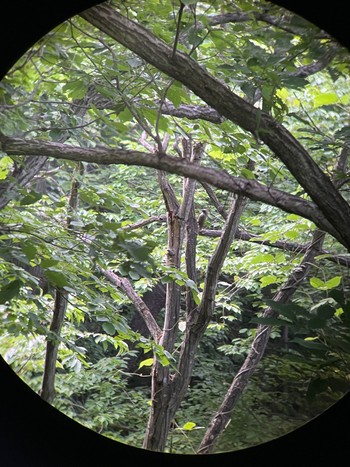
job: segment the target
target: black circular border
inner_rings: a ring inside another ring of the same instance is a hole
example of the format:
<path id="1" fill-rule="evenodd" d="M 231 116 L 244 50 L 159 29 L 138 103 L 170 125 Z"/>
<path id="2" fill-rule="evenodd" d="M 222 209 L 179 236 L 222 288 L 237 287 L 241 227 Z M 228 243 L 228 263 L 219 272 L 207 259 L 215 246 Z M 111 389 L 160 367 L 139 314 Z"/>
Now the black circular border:
<path id="1" fill-rule="evenodd" d="M 229 466 L 244 467 L 266 462 L 269 466 L 320 465 L 328 462 L 332 465 L 342 465 L 348 456 L 349 436 L 348 421 L 350 410 L 350 393 L 321 415 L 288 435 L 252 448 L 236 452 L 203 456 L 196 456 L 161 454 L 142 450 L 118 443 L 97 434 L 75 422 L 46 403 L 25 384 L 0 357 L 0 465 L 7 467 L 78 467 L 140 463 L 151 463 L 156 466 L 166 463 L 167 467 L 176 466 L 181 462 L 188 461 L 193 466 L 218 462 L 223 467 Z M 1 0 L 0 39 L 0 78 L 2 78 L 27 49 L 45 34 L 62 21 L 99 2 L 95 0 L 77 0 L 53 2 L 49 0 Z M 291 10 L 307 19 L 328 32 L 350 50 L 350 32 L 346 2 L 339 0 L 321 2 L 317 0 L 273 0 L 279 5 Z"/>

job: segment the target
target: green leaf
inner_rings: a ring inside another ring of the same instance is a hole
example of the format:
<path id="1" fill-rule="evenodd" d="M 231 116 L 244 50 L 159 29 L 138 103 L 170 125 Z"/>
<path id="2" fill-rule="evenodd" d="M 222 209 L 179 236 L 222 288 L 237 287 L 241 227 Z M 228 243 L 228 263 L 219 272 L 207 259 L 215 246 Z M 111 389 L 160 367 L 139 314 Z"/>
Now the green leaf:
<path id="1" fill-rule="evenodd" d="M 37 251 L 36 247 L 32 244 L 28 242 L 21 244 L 21 249 L 28 259 L 30 261 L 36 257 Z"/>
<path id="2" fill-rule="evenodd" d="M 250 170 L 246 168 L 243 168 L 241 171 L 242 176 L 245 177 L 245 178 L 250 180 L 255 179 L 255 174 Z"/>
<path id="3" fill-rule="evenodd" d="M 308 400 L 312 400 L 316 397 L 315 396 L 327 390 L 328 386 L 328 383 L 326 379 L 318 378 L 315 379 L 310 381 L 307 391 L 306 396 Z"/>
<path id="4" fill-rule="evenodd" d="M 191 290 L 194 301 L 196 305 L 199 305 L 201 301 L 201 299 L 197 290 L 193 289 Z"/>
<path id="5" fill-rule="evenodd" d="M 40 264 L 42 268 L 49 268 L 58 264 L 59 262 L 58 260 L 50 258 L 44 258 L 41 262 Z"/>
<path id="6" fill-rule="evenodd" d="M 67 281 L 63 274 L 59 271 L 45 270 L 45 275 L 49 282 L 54 285 L 58 287 L 63 287 L 67 285 L 68 285 Z"/>
<path id="7" fill-rule="evenodd" d="M 325 282 L 320 279 L 316 277 L 314 277 L 310 278 L 310 285 L 314 288 L 321 290 L 329 290 L 333 288 L 338 287 L 341 281 L 342 277 L 340 276 L 336 276 L 331 279 Z"/>
<path id="8" fill-rule="evenodd" d="M 275 311 L 293 321 L 297 315 L 307 316 L 308 314 L 308 310 L 294 303 L 285 303 L 277 302 L 273 300 L 266 299 L 265 301 L 270 308 Z"/>
<path id="9" fill-rule="evenodd" d="M 298 77 L 288 77 L 283 79 L 283 83 L 285 84 L 287 88 L 298 89 L 299 89 L 308 85 L 309 83 L 307 79 Z"/>
<path id="10" fill-rule="evenodd" d="M 191 431 L 196 427 L 196 423 L 192 422 L 187 422 L 181 427 L 179 428 L 182 430 L 187 431 Z"/>
<path id="11" fill-rule="evenodd" d="M 13 164 L 13 160 L 8 156 L 2 156 L 0 160 L 0 180 L 5 180 Z"/>
<path id="12" fill-rule="evenodd" d="M 141 261 L 147 261 L 149 258 L 150 249 L 147 247 L 136 242 L 122 242 L 121 245 L 129 254 L 132 257 L 136 260 Z"/>
<path id="13" fill-rule="evenodd" d="M 147 359 L 146 359 L 140 362 L 138 369 L 139 367 L 139 369 L 145 366 L 148 367 L 153 365 L 154 360 L 153 358 L 149 358 Z"/>
<path id="14" fill-rule="evenodd" d="M 128 274 L 131 279 L 136 280 L 140 279 L 140 274 L 139 276 L 138 272 L 134 271 L 131 269 L 130 269 Z"/>
<path id="15" fill-rule="evenodd" d="M 81 80 L 75 80 L 77 81 L 72 81 L 65 84 L 62 89 L 63 92 L 67 93 L 68 96 L 73 99 L 81 99 L 86 95 L 87 89 L 87 84 L 86 84 Z"/>
<path id="16" fill-rule="evenodd" d="M 339 286 L 341 282 L 342 277 L 340 276 L 336 276 L 326 282 L 325 285 L 327 289 L 328 290 Z"/>
<path id="17" fill-rule="evenodd" d="M 120 121 L 124 123 L 132 120 L 133 118 L 133 116 L 129 109 L 130 108 L 125 107 L 125 109 L 121 111 L 118 115 Z"/>
<path id="18" fill-rule="evenodd" d="M 274 284 L 277 282 L 277 276 L 273 275 L 268 275 L 261 278 L 260 277 L 261 287 L 263 288 L 269 285 Z"/>
<path id="19" fill-rule="evenodd" d="M 33 204 L 37 201 L 42 198 L 42 194 L 34 191 L 31 191 L 25 196 L 21 199 L 20 204 L 22 206 Z"/>
<path id="20" fill-rule="evenodd" d="M 102 327 L 105 332 L 110 335 L 116 334 L 115 333 L 115 328 L 113 324 L 109 322 L 103 322 Z"/>
<path id="21" fill-rule="evenodd" d="M 171 86 L 173 87 L 170 87 L 167 93 L 167 99 L 169 99 L 173 104 L 176 108 L 181 104 L 182 100 L 181 95 L 179 91 L 179 88 L 177 87 Z"/>
<path id="22" fill-rule="evenodd" d="M 165 354 L 166 351 L 164 351 L 164 353 L 160 355 L 157 355 L 157 357 L 160 362 L 163 367 L 164 365 L 164 367 L 169 365 L 170 364 L 170 360 L 169 359 Z"/>
<path id="23" fill-rule="evenodd" d="M 271 326 L 290 326 L 291 322 L 286 320 L 276 318 L 264 317 L 255 317 L 251 319 L 251 322 L 254 323 L 266 325 Z"/>
<path id="24" fill-rule="evenodd" d="M 308 338 L 303 339 L 301 338 L 295 337 L 289 342 L 294 342 L 300 345 L 301 346 L 311 350 L 326 350 L 326 346 L 323 344 L 318 342 L 314 342 L 314 340 L 308 340 Z"/>
<path id="25" fill-rule="evenodd" d="M 318 307 L 317 312 L 317 316 L 321 319 L 326 321 L 334 316 L 335 312 L 336 311 L 334 307 L 329 304 L 325 304 Z"/>
<path id="26" fill-rule="evenodd" d="M 5 302 L 9 301 L 19 293 L 20 288 L 22 284 L 19 280 L 14 280 L 8 284 L 3 287 L 0 291 L 0 304 L 4 304 Z"/>
<path id="27" fill-rule="evenodd" d="M 270 263 L 274 261 L 274 256 L 271 254 L 265 253 L 263 253 L 256 256 L 256 257 L 252 259 L 251 264 L 268 263 Z"/>
<path id="28" fill-rule="evenodd" d="M 314 317 L 309 320 L 308 321 L 307 325 L 308 329 L 314 330 L 315 329 L 321 329 L 324 327 L 325 323 L 326 322 L 322 319 L 318 317 Z"/>
<path id="29" fill-rule="evenodd" d="M 312 277 L 311 279 L 310 277 L 310 284 L 313 288 L 320 289 L 324 289 L 325 283 L 320 279 L 316 277 Z"/>
<path id="30" fill-rule="evenodd" d="M 314 108 L 315 108 L 326 105 L 331 105 L 337 103 L 339 100 L 338 95 L 334 92 L 330 92 L 326 93 L 323 93 L 316 96 L 313 101 Z"/>

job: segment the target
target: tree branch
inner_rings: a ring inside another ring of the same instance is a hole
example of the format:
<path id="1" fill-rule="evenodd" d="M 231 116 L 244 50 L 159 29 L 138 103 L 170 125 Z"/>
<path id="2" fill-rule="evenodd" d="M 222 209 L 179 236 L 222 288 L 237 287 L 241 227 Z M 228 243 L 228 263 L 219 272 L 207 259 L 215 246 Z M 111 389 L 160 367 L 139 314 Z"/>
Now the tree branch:
<path id="1" fill-rule="evenodd" d="M 276 242 L 272 242 L 268 240 L 263 239 L 258 235 L 247 232 L 248 231 L 238 229 L 235 235 L 235 239 L 245 241 L 266 246 L 296 253 L 305 253 L 309 247 L 309 244 L 301 244 L 293 242 L 278 240 Z M 350 257 L 343 255 L 339 254 L 335 254 L 327 250 L 321 249 L 318 255 L 325 255 L 324 259 L 345 267 L 350 268 Z M 221 233 L 221 230 L 202 229 L 200 232 L 200 235 L 210 237 L 220 237 Z"/>
<path id="2" fill-rule="evenodd" d="M 134 290 L 132 286 L 129 281 L 125 278 L 120 277 L 115 273 L 109 270 L 98 267 L 98 269 L 102 274 L 107 279 L 115 286 L 120 289 L 124 291 L 144 320 L 151 335 L 156 343 L 158 343 L 162 335 L 162 331 L 159 327 L 151 312 L 147 306 L 140 297 Z"/>
<path id="3" fill-rule="evenodd" d="M 261 139 L 286 166 L 294 177 L 310 196 L 337 231 L 342 243 L 350 250 L 350 231 L 347 227 L 350 223 L 350 206 L 338 192 L 328 176 L 322 171 L 303 147 L 286 128 L 269 115 L 245 101 L 218 80 L 212 76 L 195 61 L 187 55 L 178 51 L 175 58 L 171 60 L 172 48 L 143 27 L 124 17 L 111 6 L 104 3 L 83 12 L 81 16 L 95 26 L 160 70 L 184 84 L 220 114 Z"/>
<path id="4" fill-rule="evenodd" d="M 205 182 L 224 190 L 243 195 L 253 200 L 262 202 L 279 208 L 289 213 L 294 213 L 312 221 L 321 229 L 329 233 L 340 242 L 347 246 L 346 242 L 332 223 L 328 222 L 315 204 L 297 196 L 275 189 L 267 187 L 254 180 L 248 180 L 243 178 L 230 176 L 226 171 L 199 166 L 184 159 L 177 158 L 162 154 L 150 154 L 137 151 L 131 151 L 122 149 L 96 148 L 84 148 L 58 143 L 53 143 L 35 140 L 25 140 L 18 138 L 8 137 L 0 133 L 0 149 L 9 155 L 30 155 L 37 158 L 43 155 L 57 159 L 83 161 L 105 165 L 114 164 L 139 165 L 169 172 L 195 179 L 201 182 Z"/>
<path id="5" fill-rule="evenodd" d="M 260 21 L 280 29 L 288 33 L 295 35 L 300 35 L 304 30 L 304 29 L 292 24 L 291 20 L 285 21 L 286 15 L 282 15 L 276 16 L 267 12 L 253 11 L 245 12 L 241 10 L 233 13 L 225 13 L 217 15 L 212 15 L 208 17 L 208 24 L 211 26 L 221 25 L 231 23 L 239 23 L 251 21 Z M 330 38 L 328 37 L 330 36 L 323 31 L 316 36 L 320 39 Z M 291 19 L 291 15 L 287 15 L 287 18 Z"/>
<path id="6" fill-rule="evenodd" d="M 162 223 L 166 221 L 166 217 L 165 215 L 162 215 L 158 216 L 151 216 L 148 218 L 137 222 L 133 224 L 129 224 L 122 227 L 121 228 L 122 231 L 128 231 L 137 229 L 148 225 L 155 222 L 160 222 Z"/>

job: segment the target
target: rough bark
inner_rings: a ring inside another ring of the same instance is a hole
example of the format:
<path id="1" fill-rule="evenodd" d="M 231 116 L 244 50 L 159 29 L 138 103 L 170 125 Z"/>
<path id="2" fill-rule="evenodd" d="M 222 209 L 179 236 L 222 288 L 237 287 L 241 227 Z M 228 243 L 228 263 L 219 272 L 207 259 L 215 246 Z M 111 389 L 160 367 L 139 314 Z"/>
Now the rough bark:
<path id="1" fill-rule="evenodd" d="M 163 367 L 160 362 L 155 361 L 152 374 L 152 404 L 143 445 L 147 449 L 158 451 L 164 450 L 169 430 L 178 406 L 173 404 L 174 394 L 176 401 L 182 402 L 181 394 L 174 393 L 173 376 L 169 367 Z M 191 223 L 191 217 L 194 213 L 194 197 L 196 184 L 195 180 L 184 178 L 183 183 L 183 193 L 181 205 L 177 200 L 173 190 L 162 170 L 159 174 L 159 180 L 168 215 L 168 249 L 166 263 L 171 268 L 180 269 L 181 263 L 181 255 L 186 231 Z M 167 283 L 165 310 L 165 317 L 162 336 L 160 343 L 166 351 L 172 353 L 178 331 L 178 325 L 180 313 L 181 287 L 174 281 Z M 189 140 L 184 139 L 182 143 L 183 147 L 182 157 L 198 165 L 205 147 L 200 142 L 193 147 Z"/>
<path id="2" fill-rule="evenodd" d="M 338 192 L 330 179 L 318 166 L 305 149 L 284 126 L 280 124 L 269 115 L 256 108 L 231 91 L 227 87 L 201 67 L 197 62 L 184 53 L 177 52 L 176 56 L 172 59 L 172 48 L 140 25 L 124 17 L 111 6 L 105 3 L 94 7 L 82 13 L 82 17 L 95 26 L 157 68 L 185 85 L 220 114 L 256 136 L 268 146 L 277 157 L 281 160 L 338 232 L 338 236 L 343 244 L 350 248 L 350 231 L 347 227 L 350 223 L 350 206 Z"/>

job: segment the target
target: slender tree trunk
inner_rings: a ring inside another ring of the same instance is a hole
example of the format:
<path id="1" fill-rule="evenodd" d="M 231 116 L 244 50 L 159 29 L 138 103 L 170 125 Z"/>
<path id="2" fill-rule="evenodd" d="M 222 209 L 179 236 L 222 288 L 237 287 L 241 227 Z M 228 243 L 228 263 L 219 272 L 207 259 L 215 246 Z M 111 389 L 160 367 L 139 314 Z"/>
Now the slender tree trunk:
<path id="1" fill-rule="evenodd" d="M 62 289 L 56 289 L 56 290 L 53 314 L 46 346 L 45 363 L 41 390 L 40 394 L 43 399 L 49 403 L 53 402 L 55 395 L 55 383 L 56 363 L 60 339 L 60 335 L 62 327 L 67 306 L 67 299 L 68 293 Z"/>
<path id="2" fill-rule="evenodd" d="M 55 395 L 55 386 L 56 364 L 60 339 L 61 331 L 64 321 L 66 310 L 67 308 L 68 292 L 61 288 L 56 288 L 53 315 L 47 339 L 45 359 L 44 370 L 42 382 L 42 386 L 40 392 L 41 397 L 49 403 L 53 402 Z M 78 198 L 79 182 L 75 177 L 72 182 L 70 195 L 68 203 L 69 213 L 67 217 L 67 229 L 70 230 L 72 221 L 76 213 L 78 205 Z M 79 162 L 76 167 L 81 175 L 83 172 L 83 167 L 81 162 Z"/>
<path id="3" fill-rule="evenodd" d="M 257 367 L 264 354 L 270 335 L 272 327 L 268 325 L 260 325 L 257 329 L 256 336 L 252 344 L 251 349 L 238 373 L 235 376 L 229 388 L 219 409 L 214 415 L 210 423 L 199 447 L 198 454 L 208 454 L 213 450 L 220 436 L 223 432 L 231 418 L 233 410 L 245 389 L 251 376 Z M 313 234 L 312 240 L 307 248 L 300 264 L 292 273 L 287 281 L 275 295 L 272 299 L 278 303 L 286 303 L 290 301 L 300 284 L 306 277 L 311 267 L 314 263 L 315 257 L 321 253 L 326 233 L 316 228 Z M 344 173 L 349 152 L 349 148 L 344 148 L 341 152 L 335 165 L 334 173 L 340 172 Z M 278 316 L 278 313 L 268 306 L 263 315 L 264 318 L 273 318 Z M 333 176 L 333 180 L 336 186 L 340 183 L 335 181 Z"/>
<path id="4" fill-rule="evenodd" d="M 228 390 L 220 407 L 213 417 L 199 447 L 198 454 L 207 454 L 212 452 L 219 437 L 223 432 L 231 418 L 233 410 L 246 387 L 250 378 L 264 354 L 268 342 L 272 327 L 268 325 L 260 325 L 257 329 L 256 336 L 252 344 L 251 349 L 238 373 L 235 376 Z M 313 239 L 299 266 L 294 271 L 288 280 L 280 290 L 273 298 L 274 302 L 284 303 L 288 302 L 308 273 L 311 266 L 322 247 L 325 235 L 322 231 L 316 230 L 313 236 Z M 264 318 L 272 317 L 276 317 L 278 313 L 268 306 L 263 315 Z"/>

